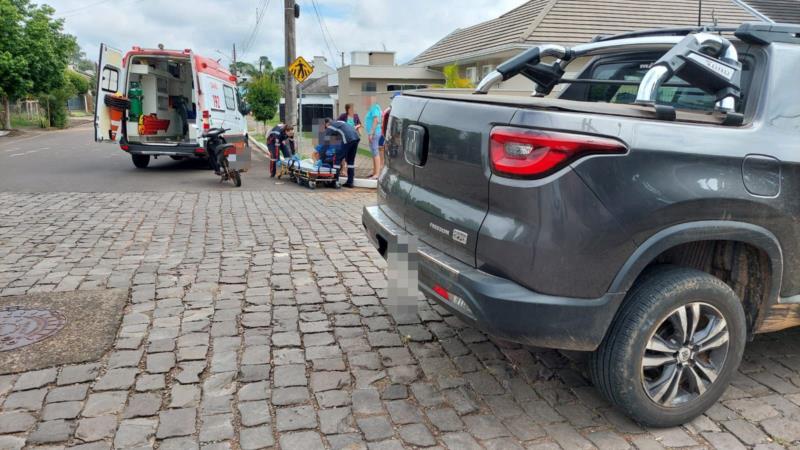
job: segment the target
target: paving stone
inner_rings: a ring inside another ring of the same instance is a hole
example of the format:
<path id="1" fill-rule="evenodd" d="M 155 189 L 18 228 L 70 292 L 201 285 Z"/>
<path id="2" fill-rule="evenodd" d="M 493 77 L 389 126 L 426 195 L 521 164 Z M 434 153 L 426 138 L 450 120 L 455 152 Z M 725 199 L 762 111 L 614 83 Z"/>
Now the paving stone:
<path id="1" fill-rule="evenodd" d="M 24 446 L 26 441 L 24 438 L 16 436 L 0 436 L 0 448 L 7 450 L 21 450 Z"/>
<path id="2" fill-rule="evenodd" d="M 512 434 L 515 437 L 521 441 L 530 441 L 544 437 L 546 434 L 542 428 L 529 417 L 525 415 L 505 419 L 503 422 L 506 427 Z"/>
<path id="3" fill-rule="evenodd" d="M 624 450 L 631 447 L 623 437 L 611 431 L 597 431 L 586 434 L 586 437 L 600 450 Z"/>
<path id="4" fill-rule="evenodd" d="M 745 450 L 746 448 L 735 436 L 729 433 L 719 432 L 706 432 L 701 435 L 715 448 L 729 450 L 738 450 L 740 449 Z"/>
<path id="5" fill-rule="evenodd" d="M 46 444 L 66 441 L 70 438 L 75 428 L 75 424 L 73 421 L 59 420 L 54 420 L 50 421 L 40 422 L 27 439 L 27 444 Z"/>
<path id="6" fill-rule="evenodd" d="M 357 433 L 348 433 L 346 434 L 330 435 L 326 437 L 331 449 L 332 450 L 367 450 L 367 446 L 360 435 Z"/>
<path id="7" fill-rule="evenodd" d="M 152 393 L 142 393 L 138 394 L 134 394 L 131 396 L 127 406 L 124 411 L 123 418 L 147 417 L 156 415 L 161 407 L 162 400 L 160 395 Z"/>
<path id="8" fill-rule="evenodd" d="M 29 413 L 18 411 L 12 411 L 10 412 L 0 412 L 0 434 L 23 432 L 31 429 L 36 422 L 36 418 Z"/>
<path id="9" fill-rule="evenodd" d="M 240 402 L 238 406 L 242 425 L 247 426 L 255 426 L 270 422 L 270 412 L 268 403 L 265 401 L 254 401 L 250 402 Z"/>
<path id="10" fill-rule="evenodd" d="M 497 417 L 490 415 L 473 415 L 463 417 L 462 419 L 466 426 L 466 428 L 472 435 L 481 440 L 486 440 L 501 437 L 507 437 L 511 435 L 502 424 Z"/>
<path id="11" fill-rule="evenodd" d="M 253 428 L 245 428 L 240 431 L 240 445 L 243 450 L 255 450 L 274 446 L 274 440 L 271 426 L 267 425 Z"/>
<path id="12" fill-rule="evenodd" d="M 109 359 L 108 367 L 113 369 L 114 368 L 137 367 L 143 354 L 142 348 L 137 350 L 119 350 L 112 353 Z"/>
<path id="13" fill-rule="evenodd" d="M 352 399 L 353 411 L 357 414 L 365 414 L 363 415 L 383 413 L 383 408 L 378 391 L 374 389 L 357 389 L 352 392 Z"/>
<path id="14" fill-rule="evenodd" d="M 560 423 L 558 424 L 553 424 L 545 425 L 544 428 L 547 434 L 557 442 L 561 447 L 571 449 L 585 449 L 589 450 L 594 448 L 593 444 L 585 438 L 572 427 L 564 423 Z"/>
<path id="15" fill-rule="evenodd" d="M 199 449 L 199 444 L 195 438 L 187 437 L 180 437 L 176 438 L 172 438 L 160 441 L 159 446 L 159 450 L 195 450 Z"/>
<path id="16" fill-rule="evenodd" d="M 300 347 L 301 343 L 300 337 L 300 333 L 296 332 L 284 332 L 280 333 L 273 333 L 272 338 L 272 342 L 275 347 Z"/>
<path id="17" fill-rule="evenodd" d="M 327 391 L 316 393 L 315 395 L 318 405 L 323 408 L 330 408 L 351 405 L 351 397 L 349 391 L 339 390 L 334 390 L 332 391 Z"/>
<path id="18" fill-rule="evenodd" d="M 79 401 L 85 399 L 88 391 L 88 384 L 77 384 L 75 385 L 58 387 L 49 391 L 46 397 L 47 403 L 51 403 L 71 401 Z"/>
<path id="19" fill-rule="evenodd" d="M 75 437 L 84 442 L 92 442 L 111 437 L 113 436 L 118 424 L 115 416 L 102 416 L 91 418 L 84 418 L 79 420 L 77 428 L 75 432 Z"/>
<path id="20" fill-rule="evenodd" d="M 765 420 L 761 422 L 761 425 L 766 432 L 775 439 L 784 442 L 792 442 L 800 440 L 800 423 L 798 420 L 779 417 Z"/>
<path id="21" fill-rule="evenodd" d="M 409 425 L 404 425 L 399 428 L 399 434 L 401 439 L 407 444 L 416 446 L 425 447 L 436 445 L 436 440 L 425 425 L 421 424 L 411 424 Z"/>
<path id="22" fill-rule="evenodd" d="M 682 429 L 674 426 L 673 428 L 649 430 L 657 440 L 667 447 L 685 447 L 697 445 L 697 441 Z"/>
<path id="23" fill-rule="evenodd" d="M 195 433 L 195 424 L 197 413 L 196 408 L 187 408 L 183 409 L 177 409 L 162 411 L 159 415 L 159 419 L 157 435 L 158 439 L 164 439 L 169 437 L 186 436 Z"/>
<path id="24" fill-rule="evenodd" d="M 70 366 L 63 367 L 57 379 L 57 385 L 65 385 L 90 381 L 94 381 L 97 377 L 100 368 L 99 364 L 91 363 L 93 364 L 86 364 Z"/>
<path id="25" fill-rule="evenodd" d="M 188 384 L 184 385 L 180 384 L 176 384 L 172 386 L 170 398 L 171 398 L 169 406 L 171 408 L 177 408 L 198 407 L 201 395 L 200 387 L 195 384 Z"/>
<path id="26" fill-rule="evenodd" d="M 364 435 L 367 441 L 377 441 L 391 437 L 394 432 L 392 425 L 387 416 L 372 416 L 356 419 L 357 425 Z"/>
<path id="27" fill-rule="evenodd" d="M 210 442 L 230 439 L 234 437 L 233 414 L 217 414 L 219 415 L 203 416 L 201 420 L 199 438 L 200 442 Z"/>
<path id="28" fill-rule="evenodd" d="M 253 383 L 247 383 L 240 386 L 238 394 L 239 401 L 244 401 L 263 400 L 269 398 L 269 382 L 255 382 Z"/>
<path id="29" fill-rule="evenodd" d="M 123 391 L 117 391 L 115 392 L 106 392 L 90 394 L 86 404 L 82 413 L 83 417 L 96 417 L 108 414 L 116 414 L 122 411 L 127 399 L 127 392 Z"/>
<path id="30" fill-rule="evenodd" d="M 19 391 L 40 388 L 56 381 L 57 371 L 56 367 L 42 370 L 26 372 L 24 375 L 19 377 L 14 385 L 13 391 Z"/>
<path id="31" fill-rule="evenodd" d="M 2 404 L 5 411 L 19 409 L 33 411 L 37 411 L 41 409 L 47 390 L 46 388 L 37 389 L 10 393 Z"/>
<path id="32" fill-rule="evenodd" d="M 73 401 L 71 402 L 64 402 L 47 404 L 42 411 L 42 420 L 47 421 L 61 419 L 75 419 L 81 411 L 83 404 L 79 401 Z"/>
<path id="33" fill-rule="evenodd" d="M 441 438 L 446 448 L 464 450 L 482 450 L 482 448 L 472 436 L 464 432 L 457 432 L 453 433 L 448 433 L 441 436 Z"/>
<path id="34" fill-rule="evenodd" d="M 319 392 L 329 390 L 342 389 L 350 384 L 350 375 L 346 372 L 315 372 L 311 374 L 311 387 L 314 392 Z"/>
<path id="35" fill-rule="evenodd" d="M 280 436 L 280 446 L 285 449 L 324 450 L 325 448 L 322 442 L 321 436 L 317 432 L 311 431 L 305 431 L 307 432 L 287 433 Z"/>
<path id="36" fill-rule="evenodd" d="M 273 381 L 273 386 L 276 387 L 303 386 L 307 386 L 307 380 L 305 372 L 306 368 L 305 365 L 299 364 L 291 364 L 289 365 L 278 366 L 274 368 Z"/>
<path id="37" fill-rule="evenodd" d="M 122 368 L 120 369 L 111 369 L 96 382 L 92 388 L 96 391 L 127 389 L 134 385 L 136 375 L 138 374 L 138 369 L 132 368 Z"/>
<path id="38" fill-rule="evenodd" d="M 153 374 L 169 372 L 176 364 L 175 353 L 169 352 L 167 353 L 162 353 L 148 354 L 146 358 L 146 368 L 147 372 Z"/>
<path id="39" fill-rule="evenodd" d="M 156 427 L 161 428 L 155 419 L 138 418 L 134 419 L 123 420 L 120 424 L 118 429 L 114 437 L 114 447 L 118 449 L 127 448 L 139 448 L 149 446 L 151 439 L 156 432 Z"/>
<path id="40" fill-rule="evenodd" d="M 381 395 L 381 400 L 393 400 L 404 399 L 408 397 L 408 389 L 405 385 L 397 384 L 392 384 L 385 388 Z"/>
<path id="41" fill-rule="evenodd" d="M 278 406 L 286 406 L 298 404 L 307 403 L 310 399 L 309 393 L 307 387 L 290 387 L 286 388 L 280 388 L 273 390 L 271 400 L 273 405 Z"/>
<path id="42" fill-rule="evenodd" d="M 313 408 L 309 406 L 297 406 L 299 407 L 281 408 L 277 408 L 276 413 L 276 428 L 278 432 L 290 431 L 315 428 L 317 427 L 317 421 L 316 414 Z"/>
<path id="43" fill-rule="evenodd" d="M 420 413 L 418 408 L 406 400 L 395 400 L 386 402 L 386 407 L 392 419 L 393 423 L 398 425 L 412 423 L 417 423 L 422 421 L 422 416 Z"/>
<path id="44" fill-rule="evenodd" d="M 756 426 L 751 423 L 741 419 L 736 420 L 726 421 L 721 423 L 723 427 L 738 437 L 737 438 L 748 445 L 755 445 L 763 443 L 767 443 L 769 439 L 765 433 L 763 432 Z"/>
<path id="45" fill-rule="evenodd" d="M 322 409 L 317 412 L 320 425 L 320 430 L 324 435 L 350 433 L 355 431 L 353 417 L 351 408 L 347 407 L 338 408 Z"/>

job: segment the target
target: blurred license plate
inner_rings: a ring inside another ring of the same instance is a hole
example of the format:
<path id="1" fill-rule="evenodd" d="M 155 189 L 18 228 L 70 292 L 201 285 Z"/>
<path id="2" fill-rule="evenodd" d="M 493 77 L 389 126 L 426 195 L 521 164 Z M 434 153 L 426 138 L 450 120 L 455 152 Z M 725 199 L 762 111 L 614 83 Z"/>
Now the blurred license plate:
<path id="1" fill-rule="evenodd" d="M 231 154 L 227 156 L 227 160 L 230 162 L 235 162 L 237 159 L 235 154 Z"/>

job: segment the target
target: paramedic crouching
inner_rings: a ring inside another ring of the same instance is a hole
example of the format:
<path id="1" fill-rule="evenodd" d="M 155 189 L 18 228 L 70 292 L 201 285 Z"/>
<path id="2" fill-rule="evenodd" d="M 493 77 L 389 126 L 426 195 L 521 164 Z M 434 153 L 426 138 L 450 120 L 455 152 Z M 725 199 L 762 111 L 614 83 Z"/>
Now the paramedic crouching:
<path id="1" fill-rule="evenodd" d="M 360 137 L 355 127 L 343 121 L 326 118 L 323 123 L 324 129 L 324 137 L 330 144 L 334 145 L 341 144 L 341 152 L 345 157 L 347 164 L 347 181 L 343 186 L 349 188 L 353 187 L 355 171 L 355 160 L 360 139 Z"/>
<path id="2" fill-rule="evenodd" d="M 270 153 L 270 171 L 271 177 L 275 177 L 277 169 L 277 164 L 282 154 L 285 159 L 291 158 L 294 153 L 294 128 L 290 125 L 279 124 L 272 129 L 267 135 L 267 146 Z"/>

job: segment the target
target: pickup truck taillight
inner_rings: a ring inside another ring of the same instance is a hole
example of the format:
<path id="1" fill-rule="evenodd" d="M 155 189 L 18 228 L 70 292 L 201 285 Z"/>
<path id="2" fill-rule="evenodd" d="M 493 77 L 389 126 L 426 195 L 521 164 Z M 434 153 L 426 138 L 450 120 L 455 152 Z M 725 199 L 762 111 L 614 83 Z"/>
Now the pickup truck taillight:
<path id="1" fill-rule="evenodd" d="M 582 157 L 597 154 L 624 154 L 628 150 L 624 143 L 613 139 L 579 134 L 509 127 L 495 127 L 491 133 L 490 154 L 493 172 L 505 176 L 517 178 L 540 178 L 551 174 Z"/>

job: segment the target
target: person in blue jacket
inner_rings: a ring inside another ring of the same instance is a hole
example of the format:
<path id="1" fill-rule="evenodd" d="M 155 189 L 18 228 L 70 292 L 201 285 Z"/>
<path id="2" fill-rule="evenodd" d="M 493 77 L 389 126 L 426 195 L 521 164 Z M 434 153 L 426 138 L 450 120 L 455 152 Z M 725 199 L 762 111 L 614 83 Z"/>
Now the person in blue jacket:
<path id="1" fill-rule="evenodd" d="M 355 160 L 360 139 L 358 132 L 355 127 L 343 121 L 326 118 L 323 123 L 324 129 L 323 136 L 327 145 L 333 145 L 340 146 L 341 152 L 344 156 L 347 163 L 347 181 L 343 186 L 349 188 L 353 187 L 355 171 Z"/>

